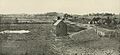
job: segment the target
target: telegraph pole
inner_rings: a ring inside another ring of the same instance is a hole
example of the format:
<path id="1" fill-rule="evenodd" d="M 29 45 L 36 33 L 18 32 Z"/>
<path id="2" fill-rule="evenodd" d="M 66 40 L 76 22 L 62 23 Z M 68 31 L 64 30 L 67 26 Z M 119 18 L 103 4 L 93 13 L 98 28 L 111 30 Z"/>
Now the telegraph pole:
<path id="1" fill-rule="evenodd" d="M 1 20 L 1 15 L 0 18 L 0 32 L 1 30 L 1 25 L 2 27 Z"/>

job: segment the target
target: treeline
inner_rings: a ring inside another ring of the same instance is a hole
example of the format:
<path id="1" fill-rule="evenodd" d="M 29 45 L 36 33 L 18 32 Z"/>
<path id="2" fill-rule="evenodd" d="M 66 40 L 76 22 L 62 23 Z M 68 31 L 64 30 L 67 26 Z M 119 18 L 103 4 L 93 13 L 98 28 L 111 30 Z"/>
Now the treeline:
<path id="1" fill-rule="evenodd" d="M 112 13 L 91 13 L 87 15 L 90 16 L 113 16 L 117 14 Z"/>

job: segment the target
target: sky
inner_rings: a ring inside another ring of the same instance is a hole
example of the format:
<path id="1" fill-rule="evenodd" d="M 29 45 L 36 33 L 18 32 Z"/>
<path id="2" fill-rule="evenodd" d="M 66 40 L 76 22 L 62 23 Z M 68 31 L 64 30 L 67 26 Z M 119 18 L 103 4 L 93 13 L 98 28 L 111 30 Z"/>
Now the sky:
<path id="1" fill-rule="evenodd" d="M 2 13 L 7 14 L 7 13 L 11 14 L 15 14 L 24 13 L 30 14 L 34 13 L 35 14 L 39 13 L 54 12 L 58 12 L 63 13 L 61 12 L 65 13 L 76 14 L 80 14 L 95 13 L 106 13 L 104 12 L 113 13 L 118 13 L 116 14 L 120 13 L 120 0 L 0 0 L 0 14 Z"/>

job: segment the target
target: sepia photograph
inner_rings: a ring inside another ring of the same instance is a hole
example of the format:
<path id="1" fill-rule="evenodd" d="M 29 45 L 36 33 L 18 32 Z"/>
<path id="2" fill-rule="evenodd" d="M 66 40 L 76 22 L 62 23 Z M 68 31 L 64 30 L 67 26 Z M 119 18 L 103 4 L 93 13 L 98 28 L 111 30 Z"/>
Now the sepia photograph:
<path id="1" fill-rule="evenodd" d="M 0 0 L 0 55 L 120 55 L 120 0 Z"/>

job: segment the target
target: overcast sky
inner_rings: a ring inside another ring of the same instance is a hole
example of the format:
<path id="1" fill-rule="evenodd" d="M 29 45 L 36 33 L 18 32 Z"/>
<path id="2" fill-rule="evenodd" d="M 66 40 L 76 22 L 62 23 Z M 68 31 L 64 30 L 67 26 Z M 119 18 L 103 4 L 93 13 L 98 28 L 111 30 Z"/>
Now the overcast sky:
<path id="1" fill-rule="evenodd" d="M 120 0 L 0 0 L 0 13 L 38 13 L 53 12 L 62 12 L 66 13 L 81 14 L 94 13 L 101 12 L 99 13 L 105 12 L 116 13 L 120 13 Z"/>

